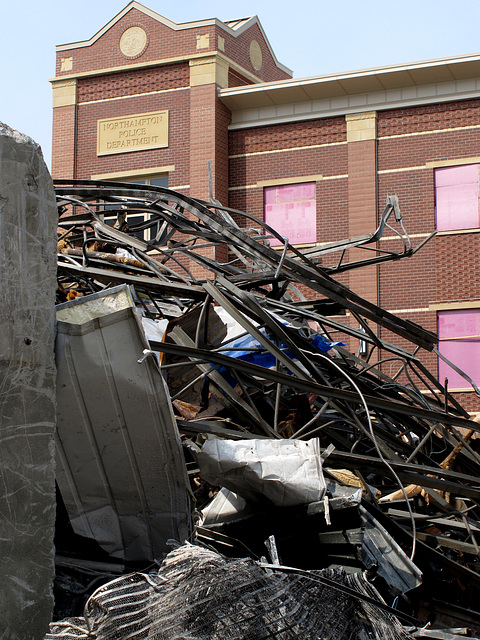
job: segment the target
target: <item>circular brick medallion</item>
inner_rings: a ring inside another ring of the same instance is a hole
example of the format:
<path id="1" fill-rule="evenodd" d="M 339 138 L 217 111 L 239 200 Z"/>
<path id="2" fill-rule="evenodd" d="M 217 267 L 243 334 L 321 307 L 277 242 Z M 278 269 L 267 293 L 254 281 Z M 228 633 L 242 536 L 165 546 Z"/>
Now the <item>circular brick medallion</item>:
<path id="1" fill-rule="evenodd" d="M 249 52 L 250 56 L 250 60 L 254 69 L 258 71 L 262 68 L 263 58 L 261 48 L 257 40 L 252 40 L 250 44 L 250 48 Z"/>
<path id="2" fill-rule="evenodd" d="M 144 29 L 139 26 L 132 26 L 125 30 L 122 35 L 119 42 L 120 50 L 125 57 L 134 58 L 140 56 L 145 49 L 148 43 L 147 35 Z"/>

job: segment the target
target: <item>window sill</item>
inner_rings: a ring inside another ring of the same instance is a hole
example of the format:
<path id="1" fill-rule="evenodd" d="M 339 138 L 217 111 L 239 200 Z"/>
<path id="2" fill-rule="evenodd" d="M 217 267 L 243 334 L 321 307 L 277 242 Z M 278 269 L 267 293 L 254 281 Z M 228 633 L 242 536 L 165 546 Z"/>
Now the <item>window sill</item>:
<path id="1" fill-rule="evenodd" d="M 458 235 L 467 234 L 480 233 L 480 228 L 476 227 L 474 228 L 448 230 L 438 231 L 436 235 L 437 235 L 437 237 L 441 236 L 452 235 Z"/>

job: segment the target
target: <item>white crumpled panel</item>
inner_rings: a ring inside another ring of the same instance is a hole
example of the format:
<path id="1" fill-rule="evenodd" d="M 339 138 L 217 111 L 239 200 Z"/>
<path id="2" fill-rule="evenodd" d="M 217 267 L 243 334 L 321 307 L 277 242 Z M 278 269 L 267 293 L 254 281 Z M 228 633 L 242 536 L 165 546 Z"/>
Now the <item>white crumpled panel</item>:
<path id="1" fill-rule="evenodd" d="M 129 288 L 124 285 L 119 286 L 109 290 L 109 295 L 99 294 L 94 294 L 84 298 L 78 299 L 58 306 L 56 312 L 57 320 L 63 322 L 80 325 L 92 320 L 126 308 L 130 308 L 134 306 L 132 296 Z"/>
<path id="2" fill-rule="evenodd" d="M 129 290 L 123 286 L 123 292 L 117 289 L 94 295 L 102 299 L 105 313 L 86 322 L 82 308 L 89 302 L 81 297 L 70 308 L 70 322 L 58 321 L 56 348 L 58 379 L 57 408 L 57 480 L 74 532 L 93 539 L 113 557 L 126 561 L 152 561 L 166 551 L 168 539 L 183 541 L 191 534 L 191 514 L 187 474 L 179 435 L 168 392 L 155 358 L 142 357 L 148 346 L 136 309 L 131 307 L 110 311 L 118 300 L 128 303 Z"/>
<path id="3" fill-rule="evenodd" d="M 321 500 L 325 492 L 325 482 L 322 469 L 319 439 L 312 439 L 308 441 L 296 440 L 251 439 L 235 441 L 231 440 L 209 439 L 196 454 L 202 478 L 213 485 L 225 487 L 247 499 L 258 500 L 262 495 L 278 506 L 290 506 L 309 503 Z"/>

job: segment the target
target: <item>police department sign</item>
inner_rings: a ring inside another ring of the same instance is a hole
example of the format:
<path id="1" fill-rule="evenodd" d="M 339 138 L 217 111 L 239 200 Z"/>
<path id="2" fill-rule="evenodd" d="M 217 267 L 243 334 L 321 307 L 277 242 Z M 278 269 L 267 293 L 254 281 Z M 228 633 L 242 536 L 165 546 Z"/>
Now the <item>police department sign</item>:
<path id="1" fill-rule="evenodd" d="M 168 110 L 105 119 L 97 120 L 97 156 L 168 147 Z"/>

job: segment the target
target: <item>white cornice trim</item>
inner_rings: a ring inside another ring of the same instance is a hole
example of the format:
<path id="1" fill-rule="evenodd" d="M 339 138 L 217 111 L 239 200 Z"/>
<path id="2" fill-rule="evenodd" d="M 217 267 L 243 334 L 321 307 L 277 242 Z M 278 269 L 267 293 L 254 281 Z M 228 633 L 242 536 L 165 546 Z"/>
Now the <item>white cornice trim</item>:
<path id="1" fill-rule="evenodd" d="M 344 116 L 348 114 L 395 109 L 428 104 L 449 102 L 480 97 L 480 78 L 436 85 L 419 86 L 393 90 L 334 97 L 313 101 L 296 102 L 248 109 L 232 110 L 232 122 L 229 127 L 230 130 L 240 129 L 339 116 Z M 223 89 L 219 96 L 223 98 Z"/>
<path id="2" fill-rule="evenodd" d="M 382 67 L 375 67 L 307 77 L 287 79 L 274 82 L 266 82 L 261 85 L 241 87 L 235 87 L 222 90 L 221 96 L 226 98 L 238 94 L 256 93 L 267 90 L 271 91 L 286 88 L 290 89 L 292 88 L 338 81 L 342 82 L 352 79 L 356 80 L 373 76 L 374 77 L 385 74 L 404 72 L 410 73 L 418 70 L 425 71 L 439 67 L 452 67 L 457 64 L 466 63 L 480 63 L 480 53 L 476 53 L 407 63 L 389 65 Z"/>

